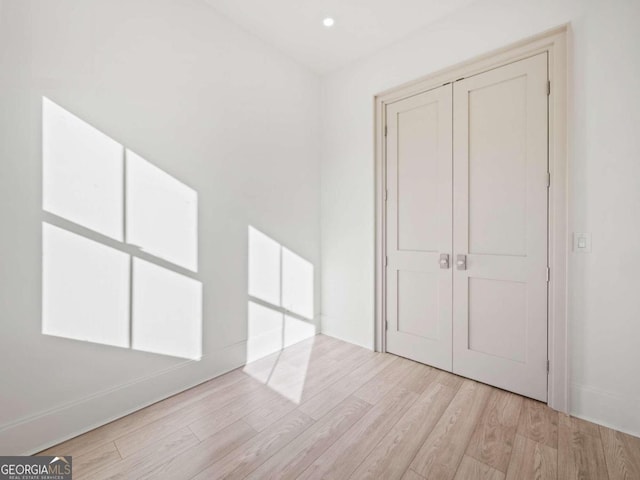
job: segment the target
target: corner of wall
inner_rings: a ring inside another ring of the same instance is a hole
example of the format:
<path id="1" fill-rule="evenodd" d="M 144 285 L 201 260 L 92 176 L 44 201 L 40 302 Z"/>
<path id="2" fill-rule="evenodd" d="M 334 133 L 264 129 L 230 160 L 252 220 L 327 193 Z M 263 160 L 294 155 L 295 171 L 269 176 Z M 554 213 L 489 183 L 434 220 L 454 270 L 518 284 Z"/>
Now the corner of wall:
<path id="1" fill-rule="evenodd" d="M 338 339 L 367 349 L 373 351 L 375 350 L 373 336 L 368 343 L 349 332 L 341 330 L 335 326 L 340 324 L 337 319 L 325 315 L 321 315 L 321 328 L 319 332 L 324 335 Z"/>

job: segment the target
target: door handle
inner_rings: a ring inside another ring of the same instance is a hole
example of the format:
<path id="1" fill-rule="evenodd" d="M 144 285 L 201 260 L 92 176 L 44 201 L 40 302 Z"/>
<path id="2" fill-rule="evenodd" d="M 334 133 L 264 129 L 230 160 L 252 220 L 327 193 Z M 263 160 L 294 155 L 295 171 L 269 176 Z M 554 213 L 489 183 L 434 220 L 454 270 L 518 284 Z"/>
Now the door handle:
<path id="1" fill-rule="evenodd" d="M 462 254 L 458 254 L 456 258 L 456 266 L 457 270 L 466 270 L 467 266 L 466 255 Z"/>
<path id="2" fill-rule="evenodd" d="M 439 264 L 441 269 L 448 269 L 449 267 L 449 254 L 440 254 Z"/>

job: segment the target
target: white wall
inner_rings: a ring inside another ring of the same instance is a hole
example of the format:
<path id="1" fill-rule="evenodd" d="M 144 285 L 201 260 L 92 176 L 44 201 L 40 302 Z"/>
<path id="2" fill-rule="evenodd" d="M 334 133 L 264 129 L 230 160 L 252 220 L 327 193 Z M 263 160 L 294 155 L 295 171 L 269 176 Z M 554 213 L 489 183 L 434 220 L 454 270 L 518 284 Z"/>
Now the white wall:
<path id="1" fill-rule="evenodd" d="M 319 174 L 319 78 L 233 25 L 200 0 L 103 0 L 0 0 L 0 310 L 0 453 L 5 454 L 32 452 L 243 364 L 246 356 L 248 301 L 248 228 L 250 224 L 313 265 L 315 274 L 315 312 L 319 312 Z M 43 95 L 198 192 L 198 272 L 193 276 L 203 287 L 203 358 L 195 361 L 42 334 L 42 192 L 41 115 Z"/>
<path id="2" fill-rule="evenodd" d="M 570 130 L 571 231 L 593 233 L 592 254 L 570 254 L 570 333 L 571 413 L 639 435 L 640 431 L 640 347 L 640 298 L 637 279 L 640 263 L 637 246 L 640 235 L 640 146 L 638 130 L 640 123 L 640 57 L 638 53 L 640 5 L 636 0 L 597 1 L 559 0 L 481 0 L 361 62 L 327 76 L 323 84 L 322 239 L 322 331 L 328 334 L 372 348 L 374 339 L 374 186 L 373 97 L 380 92 L 570 21 Z"/>

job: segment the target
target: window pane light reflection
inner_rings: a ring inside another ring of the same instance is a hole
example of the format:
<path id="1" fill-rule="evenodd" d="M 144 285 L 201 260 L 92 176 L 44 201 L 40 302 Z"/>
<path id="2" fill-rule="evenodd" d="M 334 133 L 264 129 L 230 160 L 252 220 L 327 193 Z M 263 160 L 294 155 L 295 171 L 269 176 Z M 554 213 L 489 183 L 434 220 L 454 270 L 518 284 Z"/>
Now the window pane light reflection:
<path id="1" fill-rule="evenodd" d="M 282 306 L 287 310 L 309 319 L 313 318 L 314 300 L 314 294 L 313 289 L 314 283 L 313 278 L 314 272 L 313 265 L 306 260 L 287 249 L 282 247 Z"/>
<path id="2" fill-rule="evenodd" d="M 127 229 L 127 243 L 141 247 L 145 251 L 170 262 L 193 271 L 197 271 L 198 254 L 197 249 L 197 193 L 192 189 L 133 152 L 127 148 L 126 155 L 127 183 L 126 187 Z"/>
<path id="3" fill-rule="evenodd" d="M 120 241 L 123 239 L 123 146 L 45 97 L 42 104 L 43 135 L 42 139 L 43 171 L 43 209 L 99 233 Z"/>
<path id="4" fill-rule="evenodd" d="M 121 347 L 129 347 L 129 255 L 49 224 L 43 223 L 43 301 L 42 334 L 50 335 Z"/>
<path id="5" fill-rule="evenodd" d="M 280 306 L 289 311 L 309 319 L 313 319 L 314 309 L 314 265 L 253 227 L 249 226 L 248 238 L 249 252 L 248 292 L 250 296 L 254 297 L 274 306 Z"/>
<path id="6" fill-rule="evenodd" d="M 249 301 L 248 310 L 247 364 L 244 368 L 244 372 L 266 385 L 284 397 L 296 403 L 300 403 L 304 389 L 307 371 L 313 347 L 313 341 L 308 342 L 298 351 L 296 363 L 281 362 L 279 355 L 274 355 L 265 360 L 270 364 L 265 368 L 264 360 L 255 364 L 249 363 L 255 360 L 262 359 L 278 352 L 284 348 L 315 336 L 315 328 L 313 324 L 287 315 L 279 311 L 254 302 Z"/>
<path id="7" fill-rule="evenodd" d="M 294 344 L 313 337 L 316 333 L 314 324 L 306 320 L 312 320 L 314 312 L 314 268 L 312 264 L 263 233 L 249 225 L 248 230 L 248 293 L 247 344 L 246 359 L 247 363 L 266 357 Z M 245 367 L 245 372 L 296 403 L 300 401 L 305 383 L 306 373 L 313 342 L 305 346 L 299 362 L 295 366 L 279 362 L 277 356 L 270 360 L 274 364 L 268 369 L 260 368 L 254 369 L 250 364 Z"/>
<path id="8" fill-rule="evenodd" d="M 196 360 L 202 357 L 202 283 L 194 277 L 197 270 L 198 212 L 197 192 L 50 100 L 42 97 L 43 144 L 43 209 L 46 215 L 42 225 L 43 254 L 42 265 L 42 334 Z"/>
<path id="9" fill-rule="evenodd" d="M 281 306 L 281 248 L 280 244 L 255 228 L 249 226 L 249 241 L 248 261 L 249 265 L 248 286 L 248 291 L 249 295 L 269 303 L 276 306 Z"/>
<path id="10" fill-rule="evenodd" d="M 132 349 L 197 360 L 202 356 L 202 287 L 201 283 L 188 277 L 134 257 L 133 265 Z"/>
<path id="11" fill-rule="evenodd" d="M 246 362 L 251 362 L 283 349 L 283 321 L 284 317 L 283 313 L 251 301 L 248 301 L 248 329 L 247 352 Z"/>

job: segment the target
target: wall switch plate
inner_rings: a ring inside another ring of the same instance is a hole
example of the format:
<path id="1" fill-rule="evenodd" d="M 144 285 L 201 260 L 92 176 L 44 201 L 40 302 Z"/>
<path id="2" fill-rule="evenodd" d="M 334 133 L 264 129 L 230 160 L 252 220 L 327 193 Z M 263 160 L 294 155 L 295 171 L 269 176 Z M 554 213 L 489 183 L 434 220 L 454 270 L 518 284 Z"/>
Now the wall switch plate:
<path id="1" fill-rule="evenodd" d="M 576 253 L 591 253 L 591 233 L 573 233 L 573 251 Z"/>

